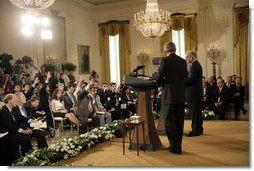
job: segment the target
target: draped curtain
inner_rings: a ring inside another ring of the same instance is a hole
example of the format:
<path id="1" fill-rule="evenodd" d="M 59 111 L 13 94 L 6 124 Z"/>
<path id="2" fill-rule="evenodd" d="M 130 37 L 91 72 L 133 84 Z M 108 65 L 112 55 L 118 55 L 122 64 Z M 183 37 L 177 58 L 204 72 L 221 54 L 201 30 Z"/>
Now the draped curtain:
<path id="1" fill-rule="evenodd" d="M 123 78 L 124 75 L 129 73 L 130 71 L 130 57 L 131 49 L 130 40 L 130 36 L 129 21 L 110 21 L 108 22 L 99 24 L 99 44 L 100 48 L 101 68 L 101 81 L 104 82 L 110 82 L 110 65 L 109 40 L 109 36 L 114 36 L 118 34 L 119 34 L 119 41 L 120 71 L 120 79 L 124 79 Z"/>
<path id="2" fill-rule="evenodd" d="M 242 81 L 243 85 L 248 85 L 249 79 L 248 81 L 247 70 L 248 66 L 247 68 L 248 51 L 249 47 L 248 34 L 249 14 L 249 7 L 243 7 L 239 8 L 234 8 L 234 46 L 235 50 L 236 66 L 236 75 L 242 77 Z"/>
<path id="3" fill-rule="evenodd" d="M 190 14 L 174 13 L 176 14 L 172 14 L 171 17 L 172 21 L 171 28 L 163 34 L 160 38 L 160 43 L 161 55 L 165 56 L 164 55 L 164 52 L 163 47 L 166 42 L 171 41 L 172 41 L 172 29 L 178 31 L 184 28 L 185 36 L 185 48 L 186 50 L 190 50 L 197 51 L 197 35 L 196 18 L 196 14 Z"/>

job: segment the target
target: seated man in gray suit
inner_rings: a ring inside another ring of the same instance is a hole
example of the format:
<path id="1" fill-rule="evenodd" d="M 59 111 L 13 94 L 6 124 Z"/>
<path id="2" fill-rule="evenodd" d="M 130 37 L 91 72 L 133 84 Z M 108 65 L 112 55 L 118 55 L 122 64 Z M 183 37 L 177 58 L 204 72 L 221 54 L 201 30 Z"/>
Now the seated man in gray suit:
<path id="1" fill-rule="evenodd" d="M 92 113 L 93 115 L 99 117 L 100 121 L 100 126 L 105 126 L 103 125 L 108 124 L 112 123 L 112 121 L 111 114 L 105 110 L 105 109 L 102 104 L 101 104 L 99 95 L 97 95 L 97 88 L 96 88 L 92 86 L 89 89 L 89 93 L 88 97 L 89 97 L 92 103 L 93 110 Z"/>

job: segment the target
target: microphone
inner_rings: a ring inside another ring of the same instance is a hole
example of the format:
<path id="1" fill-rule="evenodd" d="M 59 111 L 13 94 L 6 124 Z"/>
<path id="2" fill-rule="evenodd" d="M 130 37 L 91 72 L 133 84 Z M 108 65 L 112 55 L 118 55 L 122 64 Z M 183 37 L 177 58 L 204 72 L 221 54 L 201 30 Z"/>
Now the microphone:
<path id="1" fill-rule="evenodd" d="M 134 72 L 136 72 L 144 68 L 146 66 L 144 65 L 141 65 L 137 66 L 134 70 Z"/>
<path id="2" fill-rule="evenodd" d="M 144 65 L 138 65 L 131 73 L 130 75 L 138 75 L 138 71 L 144 68 L 146 66 Z"/>

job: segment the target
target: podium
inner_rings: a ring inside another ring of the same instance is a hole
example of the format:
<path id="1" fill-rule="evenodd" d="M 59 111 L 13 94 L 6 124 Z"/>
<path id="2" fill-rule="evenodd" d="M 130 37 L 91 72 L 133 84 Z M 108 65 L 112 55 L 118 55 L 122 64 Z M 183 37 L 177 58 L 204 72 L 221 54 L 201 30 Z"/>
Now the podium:
<path id="1" fill-rule="evenodd" d="M 142 135 L 142 129 L 140 128 L 134 130 L 134 133 L 131 144 L 132 149 L 137 150 L 137 148 L 145 148 L 145 150 L 149 151 L 153 151 L 161 147 L 162 145 L 156 130 L 152 113 L 152 109 L 150 97 L 151 97 L 151 90 L 155 87 L 156 83 L 155 80 L 152 79 L 148 77 L 139 76 L 137 77 L 128 75 L 124 77 L 124 84 L 130 86 L 135 90 L 136 90 L 138 94 L 137 115 L 140 116 L 140 119 L 146 121 L 144 122 L 145 134 L 145 147 L 141 146 L 137 147 L 137 137 L 136 139 L 137 130 L 139 135 Z M 143 137 L 139 137 L 139 142 L 143 142 Z"/>

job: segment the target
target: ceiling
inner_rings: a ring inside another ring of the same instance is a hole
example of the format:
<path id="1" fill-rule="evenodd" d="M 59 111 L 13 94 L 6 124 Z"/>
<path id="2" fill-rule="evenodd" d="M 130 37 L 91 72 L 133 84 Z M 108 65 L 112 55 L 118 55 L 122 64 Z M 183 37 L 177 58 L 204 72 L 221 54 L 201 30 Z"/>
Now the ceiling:
<path id="1" fill-rule="evenodd" d="M 93 5 L 100 5 L 114 3 L 127 1 L 129 0 L 82 0 Z"/>

